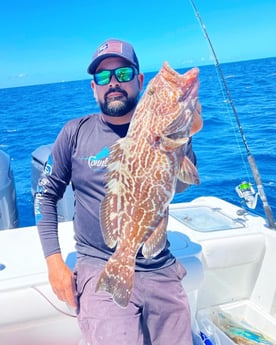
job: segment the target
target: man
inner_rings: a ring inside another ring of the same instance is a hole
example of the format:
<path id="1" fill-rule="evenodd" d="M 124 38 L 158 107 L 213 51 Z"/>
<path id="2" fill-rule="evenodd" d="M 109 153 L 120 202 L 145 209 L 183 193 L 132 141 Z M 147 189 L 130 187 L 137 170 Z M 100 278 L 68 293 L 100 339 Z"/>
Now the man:
<path id="1" fill-rule="evenodd" d="M 157 258 L 145 260 L 141 253 L 137 254 L 135 284 L 129 305 L 124 309 L 116 305 L 109 294 L 101 291 L 96 293 L 95 288 L 98 278 L 113 250 L 106 246 L 103 239 L 99 219 L 99 206 L 105 194 L 105 180 L 106 168 L 110 147 L 121 137 L 125 136 L 143 86 L 144 76 L 140 73 L 138 59 L 132 46 L 128 42 L 112 39 L 103 43 L 96 51 L 88 68 L 88 72 L 94 77 L 91 83 L 95 98 L 101 110 L 101 114 L 95 114 L 71 121 L 65 125 L 55 142 L 49 164 L 51 170 L 40 180 L 36 201 L 39 207 L 38 227 L 42 245 L 48 266 L 49 278 L 52 288 L 57 297 L 76 308 L 79 324 L 86 343 L 93 345 L 170 345 L 192 344 L 190 314 L 187 296 L 183 290 L 181 281 L 185 274 L 185 270 L 173 257 L 167 246 Z M 66 186 L 71 181 L 75 198 L 74 231 L 78 256 L 75 277 L 62 259 L 58 238 L 56 202 L 63 196 Z M 198 103 L 193 129 L 195 131 L 201 129 L 200 106 Z M 190 140 L 186 153 L 194 163 L 195 159 Z M 179 184 L 178 189 L 187 187 Z M 75 281 L 77 291 L 74 297 Z"/>

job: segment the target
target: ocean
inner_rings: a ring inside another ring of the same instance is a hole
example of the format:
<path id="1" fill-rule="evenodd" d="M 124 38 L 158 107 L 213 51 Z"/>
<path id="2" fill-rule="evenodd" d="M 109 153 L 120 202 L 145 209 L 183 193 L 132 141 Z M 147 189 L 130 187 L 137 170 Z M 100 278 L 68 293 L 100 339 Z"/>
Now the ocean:
<path id="1" fill-rule="evenodd" d="M 255 159 L 260 173 L 266 195 L 275 217 L 276 211 L 276 100 L 276 58 L 261 59 L 220 64 L 230 93 L 233 104 L 237 112 L 240 125 L 238 125 L 221 80 L 214 65 L 200 66 L 200 90 L 199 95 L 202 106 L 202 114 L 204 122 L 204 128 L 193 137 L 193 147 L 196 154 L 199 173 L 201 182 L 199 186 L 192 186 L 184 192 L 175 196 L 173 202 L 186 202 L 201 196 L 217 196 L 238 205 L 243 205 L 242 200 L 235 191 L 235 187 L 245 180 L 253 184 L 253 189 L 257 190 L 247 159 L 247 153 L 239 131 L 243 131 L 251 154 Z M 52 143 L 62 127 L 68 120 L 98 111 L 90 86 L 90 79 L 85 80 L 14 88 L 0 89 L 0 115 L 1 119 L 0 134 L 0 149 L 9 154 L 12 160 L 12 167 L 15 180 L 20 227 L 34 225 L 33 202 L 31 191 L 31 156 L 33 151 L 41 145 Z M 262 203 L 259 197 L 254 213 L 264 215 Z M 156 72 L 145 73 L 145 86 Z M 187 69 L 181 69 L 181 73 Z"/>

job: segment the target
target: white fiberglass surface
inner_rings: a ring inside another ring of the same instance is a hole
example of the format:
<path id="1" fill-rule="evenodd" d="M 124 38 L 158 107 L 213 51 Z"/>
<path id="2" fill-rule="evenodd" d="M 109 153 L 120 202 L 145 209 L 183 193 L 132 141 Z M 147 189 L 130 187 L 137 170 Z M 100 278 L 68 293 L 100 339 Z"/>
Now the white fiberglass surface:
<path id="1" fill-rule="evenodd" d="M 170 215 L 193 230 L 201 232 L 217 231 L 235 229 L 244 227 L 242 220 L 237 218 L 234 219 L 228 216 L 223 213 L 217 208 L 213 208 L 205 206 L 197 206 L 193 207 L 177 208 L 170 210 Z"/>

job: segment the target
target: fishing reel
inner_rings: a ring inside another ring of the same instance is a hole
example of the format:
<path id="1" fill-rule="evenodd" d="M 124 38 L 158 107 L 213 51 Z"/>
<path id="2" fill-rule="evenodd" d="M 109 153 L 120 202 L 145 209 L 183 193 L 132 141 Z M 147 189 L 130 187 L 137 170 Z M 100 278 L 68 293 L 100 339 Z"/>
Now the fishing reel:
<path id="1" fill-rule="evenodd" d="M 236 191 L 240 198 L 242 198 L 246 204 L 250 209 L 255 209 L 256 207 L 258 197 L 259 193 L 255 193 L 255 191 L 250 182 L 247 182 L 245 181 L 243 182 L 235 188 Z"/>

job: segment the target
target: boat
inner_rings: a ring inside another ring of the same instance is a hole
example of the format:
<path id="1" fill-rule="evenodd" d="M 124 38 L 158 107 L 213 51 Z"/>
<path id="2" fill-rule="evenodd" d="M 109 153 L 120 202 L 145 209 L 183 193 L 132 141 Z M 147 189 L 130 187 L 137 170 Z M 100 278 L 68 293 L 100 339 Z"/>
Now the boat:
<path id="1" fill-rule="evenodd" d="M 234 322 L 248 335 L 248 328 L 255 334 L 261 334 L 267 342 L 259 344 L 276 344 L 276 277 L 275 273 L 276 253 L 276 232 L 269 227 L 265 219 L 229 202 L 213 196 L 204 196 L 185 203 L 170 204 L 168 234 L 172 252 L 185 266 L 187 273 L 182 282 L 189 298 L 193 324 L 194 344 L 236 344 L 227 332 L 225 317 L 228 325 Z M 0 344 L 17 345 L 79 345 L 83 344 L 77 322 L 75 312 L 71 307 L 56 298 L 48 282 L 47 269 L 36 226 L 0 230 Z M 59 230 L 63 256 L 68 266 L 73 269 L 76 257 L 73 236 L 73 224 L 71 220 L 59 221 Z M 248 344 L 256 344 L 249 341 Z"/>
<path id="2" fill-rule="evenodd" d="M 187 273 L 182 282 L 184 288 L 188 295 L 191 311 L 194 345 L 276 344 L 276 230 L 276 226 L 268 204 L 263 205 L 267 218 L 250 211 L 256 204 L 256 197 L 261 194 L 265 202 L 265 196 L 261 188 L 256 195 L 250 183 L 244 182 L 235 189 L 243 200 L 243 207 L 214 196 L 202 196 L 188 202 L 172 203 L 169 208 L 168 236 L 173 254 L 185 266 Z M 71 307 L 58 299 L 52 291 L 48 280 L 47 269 L 36 226 L 18 228 L 15 189 L 9 155 L 0 151 L 1 167 L 0 183 L 1 201 L 1 217 L 5 208 L 5 228 L 0 231 L 0 344 L 15 345 L 84 345 L 78 325 L 75 312 Z M 73 270 L 76 259 L 72 219 L 75 198 L 70 184 L 58 206 L 59 231 L 62 254 L 68 267 Z M 32 153 L 32 193 L 35 194 L 36 186 L 51 151 L 52 143 L 38 148 Z M 9 200 L 8 208 L 4 200 Z"/>

